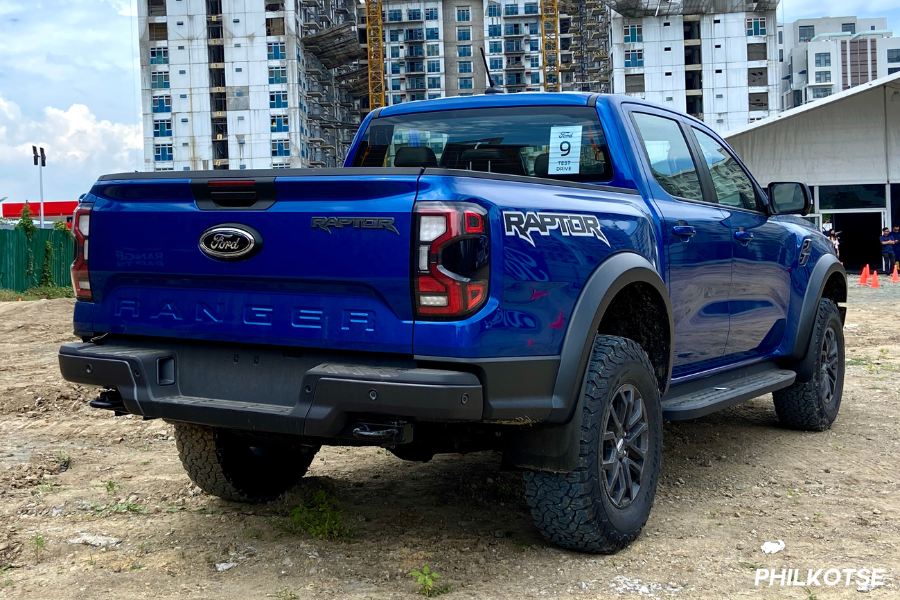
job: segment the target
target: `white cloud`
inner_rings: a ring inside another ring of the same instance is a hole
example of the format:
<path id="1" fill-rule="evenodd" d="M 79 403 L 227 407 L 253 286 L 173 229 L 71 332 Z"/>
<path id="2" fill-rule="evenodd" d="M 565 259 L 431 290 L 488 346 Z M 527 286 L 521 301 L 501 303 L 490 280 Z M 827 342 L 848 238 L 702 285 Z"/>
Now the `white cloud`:
<path id="1" fill-rule="evenodd" d="M 137 124 L 114 123 L 98 119 L 84 104 L 74 104 L 66 110 L 50 107 L 44 108 L 42 120 L 31 119 L 24 115 L 18 105 L 0 96 L 0 196 L 8 196 L 13 201 L 38 198 L 37 173 L 32 161 L 32 145 L 43 146 L 49 160 L 44 172 L 45 200 L 71 199 L 88 190 L 98 176 L 106 173 L 141 169 L 143 149 L 141 126 Z"/>

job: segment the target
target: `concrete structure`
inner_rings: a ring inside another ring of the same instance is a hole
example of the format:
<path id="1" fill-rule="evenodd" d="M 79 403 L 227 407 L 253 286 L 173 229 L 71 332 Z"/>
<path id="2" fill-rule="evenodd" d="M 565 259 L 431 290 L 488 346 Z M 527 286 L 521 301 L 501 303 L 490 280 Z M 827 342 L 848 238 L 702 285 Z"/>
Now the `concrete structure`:
<path id="1" fill-rule="evenodd" d="M 779 75 L 776 30 L 776 1 L 749 4 L 745 2 L 664 3 L 624 0 L 604 2 L 614 9 L 611 31 L 612 65 L 612 91 L 640 97 L 693 115 L 718 131 L 725 131 L 769 116 L 778 110 Z"/>
<path id="2" fill-rule="evenodd" d="M 892 32 L 887 29 L 887 18 L 861 19 L 850 16 L 798 20 L 779 29 L 779 58 L 781 62 L 781 86 L 779 104 L 782 109 L 788 109 L 900 71 L 900 38 L 894 38 Z"/>
<path id="3" fill-rule="evenodd" d="M 820 226 L 828 218 L 841 237 L 841 258 L 847 267 L 881 264 L 878 238 L 882 226 L 900 222 L 900 72 L 889 76 L 839 92 L 825 99 L 783 112 L 776 116 L 726 133 L 725 137 L 763 186 L 774 181 L 803 181 L 812 187 L 815 199 L 815 212 L 807 218 Z"/>
<path id="4" fill-rule="evenodd" d="M 368 86 L 358 83 L 367 76 L 364 50 L 356 36 L 356 5 L 342 0 L 138 0 L 143 118 L 146 170 L 177 170 L 271 168 L 340 165 L 364 108 Z"/>

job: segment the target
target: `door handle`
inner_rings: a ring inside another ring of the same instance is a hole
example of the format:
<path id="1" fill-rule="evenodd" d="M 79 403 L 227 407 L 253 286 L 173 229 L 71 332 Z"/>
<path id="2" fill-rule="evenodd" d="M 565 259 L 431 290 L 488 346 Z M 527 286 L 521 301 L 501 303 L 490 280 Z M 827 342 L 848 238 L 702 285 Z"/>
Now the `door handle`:
<path id="1" fill-rule="evenodd" d="M 677 236 L 685 238 L 689 238 L 694 236 L 696 234 L 696 230 L 693 226 L 685 225 L 677 225 L 673 227 L 673 233 Z"/>
<path id="2" fill-rule="evenodd" d="M 753 238 L 753 233 L 742 230 L 734 231 L 734 238 L 739 241 L 746 243 L 750 242 Z"/>

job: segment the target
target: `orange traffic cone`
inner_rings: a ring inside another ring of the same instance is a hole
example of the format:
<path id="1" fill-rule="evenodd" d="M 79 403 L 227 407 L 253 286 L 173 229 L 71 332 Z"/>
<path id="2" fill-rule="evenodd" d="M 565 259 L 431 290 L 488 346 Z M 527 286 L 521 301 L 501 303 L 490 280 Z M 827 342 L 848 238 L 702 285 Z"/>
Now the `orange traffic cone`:
<path id="1" fill-rule="evenodd" d="M 858 285 L 862 286 L 867 285 L 867 280 L 869 276 L 869 266 L 866 264 L 859 278 Z"/>
<path id="2" fill-rule="evenodd" d="M 876 270 L 874 271 L 873 272 L 873 276 L 871 286 L 872 289 L 876 289 L 880 288 L 878 279 L 877 270 Z"/>
<path id="3" fill-rule="evenodd" d="M 890 281 L 893 283 L 897 283 L 900 282 L 900 274 L 898 274 L 898 267 L 896 263 L 895 263 L 893 271 L 891 277 Z"/>

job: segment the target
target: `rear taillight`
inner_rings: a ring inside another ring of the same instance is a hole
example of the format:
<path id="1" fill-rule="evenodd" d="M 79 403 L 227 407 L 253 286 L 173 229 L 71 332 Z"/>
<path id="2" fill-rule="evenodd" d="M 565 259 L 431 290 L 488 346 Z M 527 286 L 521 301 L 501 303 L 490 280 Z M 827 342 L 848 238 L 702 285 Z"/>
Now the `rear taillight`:
<path id="1" fill-rule="evenodd" d="M 89 272 L 89 248 L 91 204 L 81 204 L 76 210 L 73 217 L 72 229 L 76 242 L 75 257 L 71 269 L 71 277 L 76 299 L 82 301 L 93 301 Z"/>
<path id="2" fill-rule="evenodd" d="M 456 320 L 470 315 L 483 306 L 489 295 L 490 250 L 489 227 L 486 211 L 480 205 L 465 203 L 421 202 L 415 205 L 415 221 L 412 287 L 417 318 L 428 320 Z"/>

